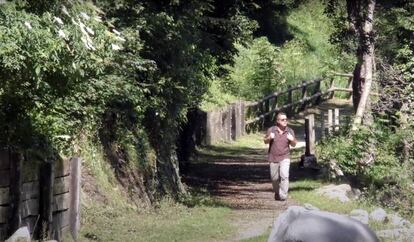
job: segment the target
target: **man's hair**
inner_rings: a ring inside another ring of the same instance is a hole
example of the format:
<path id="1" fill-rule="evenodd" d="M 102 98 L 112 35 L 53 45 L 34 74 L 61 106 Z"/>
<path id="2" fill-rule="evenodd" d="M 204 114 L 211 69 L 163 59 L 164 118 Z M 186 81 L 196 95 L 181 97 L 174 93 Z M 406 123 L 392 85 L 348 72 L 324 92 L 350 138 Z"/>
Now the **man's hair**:
<path id="1" fill-rule="evenodd" d="M 285 112 L 278 112 L 276 116 L 276 120 L 278 120 L 279 119 L 281 115 L 283 115 L 287 116 Z"/>

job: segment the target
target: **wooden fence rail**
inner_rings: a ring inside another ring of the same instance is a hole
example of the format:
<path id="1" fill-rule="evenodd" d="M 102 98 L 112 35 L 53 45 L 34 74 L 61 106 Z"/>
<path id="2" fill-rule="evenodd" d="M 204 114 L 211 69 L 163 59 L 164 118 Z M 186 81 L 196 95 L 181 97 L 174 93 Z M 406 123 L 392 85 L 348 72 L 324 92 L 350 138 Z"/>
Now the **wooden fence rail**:
<path id="1" fill-rule="evenodd" d="M 245 121 L 246 126 L 246 130 L 254 129 L 254 126 L 263 128 L 263 126 L 269 126 L 274 119 L 274 114 L 281 111 L 285 111 L 290 116 L 292 116 L 294 112 L 303 110 L 308 106 L 318 104 L 322 101 L 323 97 L 332 92 L 332 82 L 329 83 L 329 87 L 324 90 L 322 88 L 322 82 L 327 82 L 329 79 L 318 78 L 311 81 L 305 81 L 295 86 L 289 86 L 287 90 L 280 92 L 276 92 L 269 95 L 258 101 L 246 105 L 246 114 L 256 114 L 255 117 Z M 279 99 L 285 101 L 284 103 L 278 103 Z M 258 122 L 262 123 L 259 125 L 253 125 Z M 299 92 L 296 96 L 293 92 Z M 274 105 L 270 105 L 271 102 Z"/>

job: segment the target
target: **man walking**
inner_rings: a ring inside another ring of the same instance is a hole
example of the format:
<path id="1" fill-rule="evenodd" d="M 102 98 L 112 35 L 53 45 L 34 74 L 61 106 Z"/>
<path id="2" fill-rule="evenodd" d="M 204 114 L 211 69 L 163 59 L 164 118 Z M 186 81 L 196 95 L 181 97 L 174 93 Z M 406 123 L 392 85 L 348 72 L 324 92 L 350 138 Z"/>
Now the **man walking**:
<path id="1" fill-rule="evenodd" d="M 268 156 L 268 160 L 270 164 L 270 172 L 273 189 L 275 193 L 275 200 L 286 200 L 288 197 L 289 179 L 290 157 L 290 146 L 294 147 L 297 142 L 293 130 L 287 126 L 288 123 L 286 113 L 281 112 L 276 115 L 276 126 L 273 126 L 268 129 L 265 137 L 264 142 L 269 145 Z"/>

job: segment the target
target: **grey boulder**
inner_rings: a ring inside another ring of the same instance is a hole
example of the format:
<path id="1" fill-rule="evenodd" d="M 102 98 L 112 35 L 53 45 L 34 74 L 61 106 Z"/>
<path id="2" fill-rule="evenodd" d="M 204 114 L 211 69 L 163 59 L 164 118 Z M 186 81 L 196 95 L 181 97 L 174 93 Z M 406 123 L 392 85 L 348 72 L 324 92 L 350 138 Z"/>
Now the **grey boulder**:
<path id="1" fill-rule="evenodd" d="M 329 212 L 314 210 L 309 210 L 303 207 L 297 206 L 290 206 L 286 211 L 279 215 L 279 216 L 274 222 L 272 230 L 267 242 L 316 242 L 378 242 L 379 240 L 373 231 L 366 225 L 358 221 L 343 215 Z"/>

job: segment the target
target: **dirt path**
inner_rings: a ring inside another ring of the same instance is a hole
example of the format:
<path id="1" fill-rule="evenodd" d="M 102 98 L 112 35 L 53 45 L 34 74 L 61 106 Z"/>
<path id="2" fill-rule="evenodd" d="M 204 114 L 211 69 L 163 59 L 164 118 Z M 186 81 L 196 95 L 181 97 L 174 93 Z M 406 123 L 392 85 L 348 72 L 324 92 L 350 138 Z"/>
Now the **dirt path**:
<path id="1" fill-rule="evenodd" d="M 230 220 L 237 229 L 237 235 L 229 241 L 239 241 L 245 239 L 259 236 L 267 232 L 270 228 L 275 218 L 289 206 L 297 203 L 290 198 L 286 201 L 274 201 L 274 195 L 269 178 L 269 168 L 266 160 L 266 146 L 249 148 L 212 146 L 208 148 L 208 153 L 201 152 L 198 157 L 199 162 L 195 162 L 189 165 L 187 173 L 183 180 L 189 185 L 193 187 L 205 188 L 217 199 L 232 208 L 231 216 Z M 300 155 L 303 154 L 304 140 L 304 134 L 303 127 L 305 114 L 314 113 L 318 121 L 320 118 L 320 113 L 332 108 L 340 108 L 342 113 L 349 113 L 351 107 L 348 102 L 334 102 L 336 101 L 323 104 L 317 108 L 309 109 L 304 112 L 299 114 L 290 121 L 290 126 L 295 130 L 299 143 L 298 148 L 292 152 L 292 161 L 290 175 L 291 182 L 315 175 L 310 172 L 299 168 L 298 163 Z M 321 138 L 320 129 L 316 128 L 317 139 Z"/>

